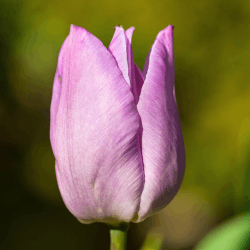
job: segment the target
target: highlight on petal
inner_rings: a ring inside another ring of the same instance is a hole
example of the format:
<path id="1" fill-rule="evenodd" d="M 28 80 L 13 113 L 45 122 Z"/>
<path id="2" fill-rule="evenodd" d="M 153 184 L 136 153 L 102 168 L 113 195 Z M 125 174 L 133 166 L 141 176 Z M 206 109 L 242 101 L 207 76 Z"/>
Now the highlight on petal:
<path id="1" fill-rule="evenodd" d="M 184 144 L 180 121 L 174 90 L 174 60 L 173 37 L 173 26 L 169 25 L 166 29 L 162 30 L 157 36 L 148 56 L 143 72 L 146 78 L 142 87 L 140 98 L 137 106 L 142 122 L 143 131 L 142 136 L 142 152 L 143 156 L 145 180 L 144 187 L 141 198 L 140 208 L 137 216 L 133 220 L 133 222 L 140 222 L 144 220 L 149 216 L 161 210 L 170 203 L 178 191 L 183 179 L 185 168 L 185 157 Z"/>
<path id="2" fill-rule="evenodd" d="M 141 153 L 138 147 L 137 135 L 140 119 L 130 88 L 124 77 L 113 56 L 97 38 L 86 30 L 71 24 L 70 34 L 60 53 L 57 71 L 54 84 L 55 94 L 53 92 L 51 111 L 52 145 L 56 160 L 56 172 L 59 188 L 65 204 L 74 216 L 84 223 L 119 221 L 130 222 L 138 211 L 144 178 Z"/>

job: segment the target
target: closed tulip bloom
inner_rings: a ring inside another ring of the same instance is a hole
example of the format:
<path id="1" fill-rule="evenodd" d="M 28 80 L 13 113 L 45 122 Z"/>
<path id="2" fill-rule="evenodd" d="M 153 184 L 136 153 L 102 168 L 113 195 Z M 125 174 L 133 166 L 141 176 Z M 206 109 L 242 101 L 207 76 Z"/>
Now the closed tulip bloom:
<path id="1" fill-rule="evenodd" d="M 55 160 L 56 175 L 60 192 L 64 202 L 69 211 L 81 222 L 87 224 L 95 222 L 113 223 L 120 222 L 140 222 L 163 209 L 176 195 L 183 179 L 185 168 L 185 155 L 183 138 L 175 95 L 174 74 L 173 27 L 170 25 L 158 34 L 149 53 L 142 73 L 133 60 L 131 40 L 134 28 L 132 27 L 125 31 L 122 27 L 116 27 L 113 38 L 108 49 L 104 46 L 100 40 L 83 28 L 71 25 L 70 33 L 64 42 L 60 51 L 57 68 L 54 80 L 51 108 L 51 123 L 50 138 Z"/>

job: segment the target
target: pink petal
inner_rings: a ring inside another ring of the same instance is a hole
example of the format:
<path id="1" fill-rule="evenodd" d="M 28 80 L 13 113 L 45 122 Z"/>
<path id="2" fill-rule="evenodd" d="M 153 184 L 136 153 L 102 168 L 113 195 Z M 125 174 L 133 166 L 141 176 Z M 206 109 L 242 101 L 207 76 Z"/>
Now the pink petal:
<path id="1" fill-rule="evenodd" d="M 130 89 L 134 97 L 134 103 L 137 105 L 141 91 L 142 86 L 144 81 L 144 77 L 142 73 L 133 60 L 132 43 L 132 38 L 134 27 L 129 28 L 125 33 L 123 29 L 124 28 L 116 26 L 115 33 L 109 46 L 109 50 L 112 54 L 117 62 L 119 67 L 123 73 L 124 77 L 127 81 L 129 83 Z M 137 145 L 140 150 L 141 161 L 143 167 L 142 152 L 142 124 L 140 119 L 139 123 L 140 125 L 137 132 Z M 144 181 L 144 174 L 143 179 Z"/>
<path id="2" fill-rule="evenodd" d="M 132 46 L 132 37 L 134 29 L 134 27 L 130 27 L 132 28 L 127 29 L 125 33 L 127 38 L 127 48 L 129 61 L 129 65 L 130 71 L 129 69 L 130 74 L 131 84 L 131 90 L 135 99 L 135 104 L 137 105 L 139 100 L 139 96 L 140 96 L 142 86 L 145 79 L 142 73 L 138 67 L 135 63 L 133 59 Z"/>
<path id="3" fill-rule="evenodd" d="M 129 85 L 130 86 L 131 85 L 130 82 L 129 69 L 130 65 L 127 65 L 131 63 L 129 59 L 128 61 L 127 46 L 126 42 L 127 44 L 125 33 L 123 28 L 119 26 L 116 26 L 115 28 L 115 32 L 108 49 L 114 57 L 118 65 L 118 66 L 122 72 L 125 79 Z"/>
<path id="4" fill-rule="evenodd" d="M 96 37 L 83 28 L 71 25 L 70 35 L 65 42 L 60 53 L 55 83 L 51 109 L 52 115 L 52 145 L 56 161 L 56 171 L 59 188 L 66 206 L 74 216 L 84 223 L 116 221 L 131 221 L 138 210 L 144 177 L 141 153 L 138 147 L 138 132 L 140 119 L 133 96 L 125 79 L 113 56 Z M 58 78 L 61 78 L 61 88 L 59 83 Z"/>
<path id="5" fill-rule="evenodd" d="M 145 180 L 144 188 L 142 194 L 140 208 L 138 214 L 138 219 L 134 218 L 133 222 L 138 222 L 142 221 L 151 215 L 163 209 L 174 197 L 179 189 L 184 176 L 185 166 L 185 157 L 183 137 L 181 127 L 174 91 L 174 61 L 173 38 L 173 26 L 169 25 L 166 29 L 162 30 L 158 35 L 151 49 L 148 59 L 148 67 L 146 62 L 144 72 L 146 78 L 143 85 L 138 105 L 137 106 L 142 122 L 143 131 L 142 136 L 142 150 L 144 166 Z"/>
<path id="6" fill-rule="evenodd" d="M 129 85 L 135 99 L 135 104 L 137 105 L 139 98 L 142 86 L 144 81 L 144 77 L 142 73 L 135 63 L 134 64 L 132 49 L 132 37 L 134 29 L 134 27 L 127 29 L 125 33 L 123 27 L 116 26 L 115 28 L 115 32 L 111 42 L 109 46 L 109 50 L 112 54 L 117 62 L 118 66 L 121 70 L 123 74 L 124 77 Z"/>
<path id="7" fill-rule="evenodd" d="M 61 48 L 58 60 L 58 63 L 56 73 L 54 78 L 53 91 L 51 104 L 50 121 L 51 119 L 50 128 L 50 138 L 53 151 L 55 153 L 54 147 L 55 133 L 54 134 L 55 126 L 55 122 L 58 110 L 59 103 L 60 99 L 62 83 L 61 85 L 61 77 L 63 70 L 63 56 L 65 52 L 66 46 L 67 42 L 68 44 L 69 37 L 69 35 L 65 40 Z"/>

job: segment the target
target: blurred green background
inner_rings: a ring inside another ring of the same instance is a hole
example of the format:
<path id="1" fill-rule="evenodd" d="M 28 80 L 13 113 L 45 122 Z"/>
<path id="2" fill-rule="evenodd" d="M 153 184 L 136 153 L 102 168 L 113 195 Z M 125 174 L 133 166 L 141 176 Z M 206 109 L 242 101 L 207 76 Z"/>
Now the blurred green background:
<path id="1" fill-rule="evenodd" d="M 83 27 L 100 39 L 107 48 L 113 36 L 115 25 L 121 25 L 126 29 L 134 25 L 133 48 L 134 60 L 142 70 L 148 52 L 158 32 L 170 24 L 175 25 L 174 34 L 176 85 L 176 94 L 183 130 L 186 152 L 186 171 L 183 183 L 177 196 L 163 211 L 139 224 L 132 224 L 129 232 L 128 249 L 139 249 L 148 232 L 156 232 L 163 235 L 163 250 L 192 249 L 204 235 L 220 223 L 239 213 L 250 210 L 250 86 L 249 60 L 250 56 L 250 1 L 208 0 L 203 1 L 171 0 L 164 1 L 140 0 L 115 1 L 111 0 L 96 1 L 64 0 L 29 0 L 25 1 L 9 0 L 0 0 L 1 79 L 0 104 L 0 157 L 1 161 L 0 174 L 0 209 L 1 213 L 0 240 L 1 249 L 33 250 L 48 249 L 109 249 L 109 231 L 106 225 L 99 223 L 88 225 L 80 224 L 70 213 L 63 204 L 57 185 L 54 167 L 54 158 L 49 140 L 50 108 L 53 80 L 60 48 L 69 31 L 71 23 Z"/>

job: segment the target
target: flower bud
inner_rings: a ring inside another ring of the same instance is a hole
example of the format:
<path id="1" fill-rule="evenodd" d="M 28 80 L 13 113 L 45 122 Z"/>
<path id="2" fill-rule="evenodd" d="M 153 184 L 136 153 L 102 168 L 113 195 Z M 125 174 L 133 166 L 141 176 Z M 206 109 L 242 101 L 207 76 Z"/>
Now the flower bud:
<path id="1" fill-rule="evenodd" d="M 64 42 L 60 51 L 57 68 L 54 80 L 51 108 L 51 123 L 50 138 L 55 160 L 56 173 L 59 189 L 66 207 L 81 222 L 87 224 L 95 222 L 101 222 L 113 224 L 121 222 L 140 222 L 163 209 L 176 195 L 183 179 L 185 168 L 185 155 L 183 138 L 175 95 L 174 80 L 173 26 L 169 25 L 157 35 L 146 60 L 143 74 L 133 60 L 131 40 L 134 28 L 132 27 L 125 31 L 120 25 L 115 28 L 115 33 L 108 49 L 104 46 L 100 40 L 83 28 L 71 25 L 70 33 Z"/>

